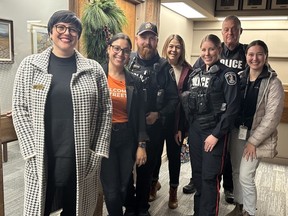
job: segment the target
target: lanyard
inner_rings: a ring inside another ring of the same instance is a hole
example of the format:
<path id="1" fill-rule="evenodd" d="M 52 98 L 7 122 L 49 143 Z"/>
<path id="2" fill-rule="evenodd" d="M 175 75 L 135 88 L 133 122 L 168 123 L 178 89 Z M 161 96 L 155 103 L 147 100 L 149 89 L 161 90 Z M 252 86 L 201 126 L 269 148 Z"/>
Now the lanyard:
<path id="1" fill-rule="evenodd" d="M 249 84 L 249 81 L 250 79 L 248 74 L 246 81 L 246 83 L 244 93 L 244 101 L 246 98 Z"/>

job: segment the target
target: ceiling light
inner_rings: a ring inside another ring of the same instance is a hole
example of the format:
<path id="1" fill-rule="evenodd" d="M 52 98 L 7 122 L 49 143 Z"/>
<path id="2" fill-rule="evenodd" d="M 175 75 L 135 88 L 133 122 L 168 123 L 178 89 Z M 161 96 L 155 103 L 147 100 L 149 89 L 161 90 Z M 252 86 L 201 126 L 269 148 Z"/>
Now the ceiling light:
<path id="1" fill-rule="evenodd" d="M 169 3 L 161 3 L 162 5 L 179 14 L 187 18 L 205 18 L 205 16 L 194 9 L 190 6 L 183 2 L 173 2 Z"/>
<path id="2" fill-rule="evenodd" d="M 256 17 L 258 16 L 244 17 L 239 16 L 238 18 L 242 21 L 258 21 L 273 20 L 288 20 L 288 17 L 286 16 L 265 16 L 261 17 L 263 16 Z M 226 18 L 224 17 L 220 17 L 222 18 L 216 18 L 220 21 L 222 21 Z"/>

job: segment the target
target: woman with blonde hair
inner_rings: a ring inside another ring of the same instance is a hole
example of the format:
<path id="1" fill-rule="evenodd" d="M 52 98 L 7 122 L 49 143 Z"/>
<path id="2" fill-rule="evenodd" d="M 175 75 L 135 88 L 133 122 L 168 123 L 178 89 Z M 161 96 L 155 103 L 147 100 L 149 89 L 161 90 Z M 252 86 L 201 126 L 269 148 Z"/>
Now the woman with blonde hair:
<path id="1" fill-rule="evenodd" d="M 179 178 L 181 161 L 180 159 L 181 145 L 185 136 L 185 131 L 188 128 L 184 128 L 184 123 L 182 121 L 180 124 L 180 101 L 175 112 L 167 118 L 164 127 L 163 142 L 158 157 L 156 166 L 153 173 L 153 178 L 150 192 L 149 201 L 152 201 L 156 199 L 157 190 L 159 190 L 161 186 L 158 181 L 159 177 L 159 172 L 161 164 L 161 157 L 163 149 L 164 144 L 164 140 L 166 140 L 166 147 L 167 151 L 170 180 L 169 200 L 168 204 L 169 208 L 174 209 L 178 207 L 177 192 L 177 188 L 179 184 Z M 192 69 L 190 64 L 186 61 L 185 56 L 185 45 L 184 41 L 181 36 L 176 34 L 171 34 L 166 40 L 163 47 L 162 52 L 162 56 L 168 60 L 172 67 L 173 67 L 179 95 L 182 93 L 183 89 L 185 89 L 189 75 Z"/>
<path id="2" fill-rule="evenodd" d="M 222 172 L 227 146 L 228 133 L 238 113 L 239 107 L 239 87 L 237 74 L 230 68 L 220 63 L 221 45 L 220 39 L 215 34 L 209 34 L 202 39 L 200 46 L 200 56 L 204 63 L 201 67 L 194 69 L 190 75 L 188 83 L 190 89 L 186 92 L 182 93 L 181 97 L 183 106 L 189 121 L 189 137 L 191 151 L 193 180 L 197 191 L 194 196 L 194 216 L 208 216 L 213 215 L 217 216 L 219 213 L 219 205 L 220 195 L 219 190 L 220 186 L 219 177 Z"/>

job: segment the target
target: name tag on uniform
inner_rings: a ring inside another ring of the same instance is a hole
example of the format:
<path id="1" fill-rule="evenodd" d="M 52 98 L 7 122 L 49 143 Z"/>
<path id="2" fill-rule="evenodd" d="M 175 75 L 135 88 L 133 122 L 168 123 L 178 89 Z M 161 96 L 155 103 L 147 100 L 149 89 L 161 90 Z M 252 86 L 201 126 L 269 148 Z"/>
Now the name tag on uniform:
<path id="1" fill-rule="evenodd" d="M 241 126 L 240 124 L 239 129 L 238 139 L 242 140 L 246 140 L 247 136 L 248 128 L 246 126 L 242 125 Z"/>

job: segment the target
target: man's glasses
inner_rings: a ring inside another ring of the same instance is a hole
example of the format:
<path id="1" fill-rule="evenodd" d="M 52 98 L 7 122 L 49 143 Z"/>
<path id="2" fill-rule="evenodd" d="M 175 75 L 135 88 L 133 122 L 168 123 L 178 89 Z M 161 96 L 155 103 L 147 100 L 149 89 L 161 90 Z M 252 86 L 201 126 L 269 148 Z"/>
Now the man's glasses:
<path id="1" fill-rule="evenodd" d="M 118 54 L 119 53 L 122 51 L 123 54 L 127 56 L 130 55 L 131 51 L 130 49 L 126 48 L 122 49 L 120 46 L 116 45 L 110 45 L 112 48 L 113 52 Z"/>
<path id="2" fill-rule="evenodd" d="M 64 25 L 58 24 L 60 25 L 55 25 L 56 31 L 60 34 L 64 34 L 67 30 L 67 29 L 69 30 L 69 34 L 72 36 L 78 36 L 78 31 L 77 29 L 73 27 L 69 27 Z"/>

